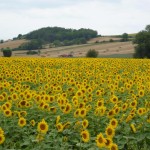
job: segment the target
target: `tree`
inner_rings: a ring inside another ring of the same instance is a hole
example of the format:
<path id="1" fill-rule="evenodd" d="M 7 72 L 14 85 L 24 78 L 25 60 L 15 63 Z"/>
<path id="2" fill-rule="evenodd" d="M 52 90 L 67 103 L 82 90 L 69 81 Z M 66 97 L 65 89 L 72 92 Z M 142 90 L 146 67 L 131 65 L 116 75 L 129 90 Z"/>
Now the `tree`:
<path id="1" fill-rule="evenodd" d="M 145 30 L 139 32 L 135 37 L 134 43 L 138 44 L 137 45 L 135 48 L 135 52 L 134 57 L 137 58 L 143 58 L 145 57 L 150 58 L 150 25 L 147 25 L 145 29 Z"/>
<path id="2" fill-rule="evenodd" d="M 87 52 L 86 57 L 89 57 L 94 58 L 98 57 L 98 53 L 95 49 L 91 49 Z"/>
<path id="3" fill-rule="evenodd" d="M 12 53 L 12 51 L 8 46 L 7 48 L 3 48 L 2 50 L 4 58 L 5 57 L 11 57 Z"/>
<path id="4" fill-rule="evenodd" d="M 0 43 L 4 43 L 4 40 L 0 40 Z"/>
<path id="5" fill-rule="evenodd" d="M 129 34 L 126 33 L 122 34 L 122 37 L 121 42 L 125 42 L 128 41 L 128 35 Z"/>

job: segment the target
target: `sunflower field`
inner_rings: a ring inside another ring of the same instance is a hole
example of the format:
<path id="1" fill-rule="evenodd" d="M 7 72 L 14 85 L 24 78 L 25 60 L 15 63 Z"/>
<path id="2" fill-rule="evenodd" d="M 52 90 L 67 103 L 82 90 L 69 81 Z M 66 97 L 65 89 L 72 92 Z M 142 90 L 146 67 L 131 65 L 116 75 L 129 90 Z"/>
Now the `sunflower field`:
<path id="1" fill-rule="evenodd" d="M 15 58 L 0 58 L 0 150 L 11 149 L 16 150 L 20 149 L 31 150 L 95 150 L 149 150 L 150 146 L 150 61 L 146 59 L 105 59 L 70 58 L 66 59 L 60 58 Z"/>

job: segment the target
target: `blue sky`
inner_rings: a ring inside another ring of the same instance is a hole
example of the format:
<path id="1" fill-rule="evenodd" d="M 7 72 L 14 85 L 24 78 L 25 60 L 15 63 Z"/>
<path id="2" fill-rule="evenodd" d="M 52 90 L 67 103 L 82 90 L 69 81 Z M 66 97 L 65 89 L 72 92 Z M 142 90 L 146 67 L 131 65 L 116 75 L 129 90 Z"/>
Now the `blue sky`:
<path id="1" fill-rule="evenodd" d="M 19 34 L 25 34 L 33 30 L 38 29 L 42 27 L 52 26 L 56 26 L 68 28 L 73 28 L 77 29 L 82 28 L 90 28 L 98 31 L 99 34 L 106 35 L 112 35 L 121 34 L 125 32 L 128 33 L 133 33 L 138 32 L 143 29 L 144 29 L 146 25 L 150 24 L 150 0 L 1 0 L 0 5 L 0 39 L 10 39 L 17 36 Z"/>

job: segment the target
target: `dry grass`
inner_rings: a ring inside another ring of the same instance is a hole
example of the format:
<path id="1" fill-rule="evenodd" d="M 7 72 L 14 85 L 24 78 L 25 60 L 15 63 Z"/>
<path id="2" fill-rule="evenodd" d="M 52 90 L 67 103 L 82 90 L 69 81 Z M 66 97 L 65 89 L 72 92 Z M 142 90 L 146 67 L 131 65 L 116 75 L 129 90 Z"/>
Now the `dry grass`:
<path id="1" fill-rule="evenodd" d="M 22 40 L 17 40 L 5 42 L 0 44 L 0 49 L 3 48 L 7 48 L 8 47 L 12 48 L 16 48 L 22 44 L 28 41 L 24 39 L 20 39 Z"/>
<path id="2" fill-rule="evenodd" d="M 99 37 L 97 38 L 93 38 L 95 39 L 90 40 L 88 44 L 80 45 L 66 46 L 55 48 L 50 48 L 42 49 L 40 55 L 26 55 L 26 52 L 28 51 L 13 51 L 13 56 L 26 57 L 31 57 L 29 56 L 36 57 L 58 57 L 61 55 L 66 54 L 70 54 L 72 51 L 74 57 L 85 57 L 86 54 L 89 49 L 94 49 L 98 51 L 100 56 L 106 56 L 114 54 L 133 54 L 134 52 L 134 46 L 132 42 L 119 42 L 105 43 L 101 43 L 95 44 L 95 41 L 99 39 L 104 40 L 110 40 L 110 38 L 113 39 L 112 37 Z M 17 43 L 13 45 L 16 45 L 23 42 L 24 41 L 16 41 Z M 0 56 L 2 56 L 2 53 L 0 53 Z"/>

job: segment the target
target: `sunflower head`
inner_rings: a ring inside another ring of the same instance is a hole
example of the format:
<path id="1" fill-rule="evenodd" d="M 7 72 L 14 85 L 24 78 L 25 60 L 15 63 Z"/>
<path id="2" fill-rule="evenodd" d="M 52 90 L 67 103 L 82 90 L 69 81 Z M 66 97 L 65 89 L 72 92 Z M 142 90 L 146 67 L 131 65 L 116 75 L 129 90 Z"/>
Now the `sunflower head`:
<path id="1" fill-rule="evenodd" d="M 82 140 L 84 142 L 88 142 L 90 139 L 90 135 L 88 131 L 86 130 L 85 130 L 81 132 Z"/>
<path id="2" fill-rule="evenodd" d="M 38 125 L 37 129 L 39 133 L 41 133 L 46 134 L 48 130 L 48 124 L 47 123 L 43 118 L 42 121 L 38 123 Z"/>

